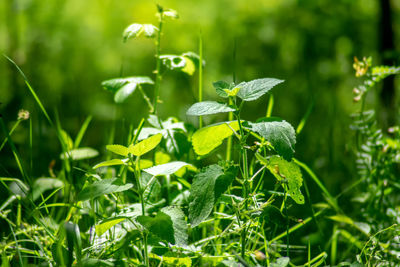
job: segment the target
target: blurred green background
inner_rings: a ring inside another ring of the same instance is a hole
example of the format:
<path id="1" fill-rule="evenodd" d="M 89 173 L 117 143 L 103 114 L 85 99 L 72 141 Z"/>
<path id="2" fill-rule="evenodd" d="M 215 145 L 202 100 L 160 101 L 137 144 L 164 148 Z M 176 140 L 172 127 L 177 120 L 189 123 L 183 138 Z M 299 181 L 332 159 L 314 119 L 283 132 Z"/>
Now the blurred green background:
<path id="1" fill-rule="evenodd" d="M 359 107 L 352 102 L 352 89 L 357 84 L 352 67 L 353 57 L 373 56 L 375 65 L 384 62 L 399 64 L 400 19 L 400 1 L 374 0 L 211 0 L 193 1 L 163 0 L 157 1 L 107 0 L 1 0 L 0 5 L 0 52 L 10 57 L 22 68 L 44 104 L 52 115 L 58 111 L 62 127 L 74 138 L 87 115 L 93 115 L 94 119 L 83 141 L 83 145 L 93 147 L 103 152 L 112 128 L 116 124 L 117 141 L 122 143 L 130 123 L 136 125 L 146 113 L 147 107 L 137 92 L 122 105 L 114 105 L 112 95 L 99 86 L 103 80 L 121 76 L 150 75 L 155 68 L 154 47 L 153 40 L 141 38 L 122 43 L 122 31 L 132 22 L 157 24 L 156 3 L 178 11 L 180 19 L 166 22 L 162 43 L 162 54 L 178 54 L 188 51 L 198 52 L 199 36 L 202 32 L 205 65 L 204 72 L 205 99 L 217 99 L 211 83 L 218 80 L 232 81 L 234 72 L 237 82 L 264 77 L 280 78 L 287 82 L 273 89 L 275 104 L 273 115 L 284 118 L 296 127 L 308 110 L 312 107 L 312 112 L 297 141 L 296 157 L 310 165 L 335 195 L 354 178 L 351 144 L 354 137 L 349 128 L 351 113 Z M 52 159 L 57 159 L 60 151 L 55 133 L 51 130 L 15 68 L 4 58 L 0 58 L 0 110 L 9 129 L 14 124 L 19 108 L 29 110 L 33 119 L 33 155 L 35 168 L 31 171 L 37 176 L 48 176 L 48 165 Z M 169 72 L 162 82 L 160 114 L 164 119 L 173 115 L 184 121 L 191 121 L 184 112 L 197 98 L 197 73 L 191 77 L 181 73 Z M 0 153 L 0 175 L 12 177 L 19 174 L 8 146 Z M 382 46 L 382 19 L 387 15 L 382 8 L 384 2 L 390 4 L 393 48 Z M 28 159 L 29 123 L 23 123 L 12 137 L 24 157 Z M 244 118 L 253 120 L 265 114 L 268 97 L 245 105 Z M 380 108 L 379 88 L 366 104 Z M 386 116 L 383 111 L 380 117 L 385 125 Z M 220 119 L 212 116 L 207 123 Z"/>

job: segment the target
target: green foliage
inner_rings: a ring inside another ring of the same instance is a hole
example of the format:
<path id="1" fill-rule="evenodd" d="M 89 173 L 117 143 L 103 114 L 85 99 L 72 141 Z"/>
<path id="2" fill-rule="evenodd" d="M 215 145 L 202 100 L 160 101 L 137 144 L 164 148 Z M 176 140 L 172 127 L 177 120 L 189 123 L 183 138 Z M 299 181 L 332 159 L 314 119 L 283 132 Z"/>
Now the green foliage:
<path id="1" fill-rule="evenodd" d="M 241 89 L 239 91 L 236 95 L 244 101 L 252 101 L 256 100 L 262 96 L 267 93 L 275 86 L 283 82 L 283 80 L 281 80 L 270 78 L 264 78 L 262 79 L 258 79 L 247 82 L 242 82 L 236 86 Z"/>
<path id="2" fill-rule="evenodd" d="M 216 148 L 220 146 L 225 139 L 233 135 L 235 131 L 239 130 L 239 125 L 237 121 L 228 122 L 220 123 L 208 126 L 200 129 L 195 132 L 192 137 L 192 143 L 194 151 L 199 155 L 206 155 L 212 151 Z"/>
<path id="3" fill-rule="evenodd" d="M 249 129 L 259 134 L 260 135 L 273 146 L 277 153 L 287 160 L 291 160 L 295 151 L 294 148 L 296 141 L 296 137 L 295 132 L 292 126 L 288 122 L 280 120 L 276 120 L 268 118 L 262 122 L 254 123 L 249 123 Z"/>
<path id="4" fill-rule="evenodd" d="M 24 74 L 25 83 L 59 139 L 61 150 L 51 155 L 56 161 L 45 162 L 49 178 L 37 178 L 31 150 L 39 145 L 46 149 L 45 143 L 35 143 L 33 132 L 51 133 L 42 124 L 36 126 L 24 111 L 9 132 L 7 124 L 0 120 L 5 137 L 0 149 L 9 149 L 14 157 L 17 172 L 4 168 L 8 177 L 0 177 L 1 184 L 7 198 L 0 206 L 1 228 L 5 229 L 0 246 L 4 266 L 24 265 L 91 266 L 237 266 L 322 266 L 350 259 L 366 265 L 391 265 L 399 254 L 397 243 L 399 210 L 398 205 L 399 185 L 397 181 L 400 147 L 398 126 L 390 128 L 388 133 L 380 129 L 373 113 L 364 111 L 365 93 L 387 76 L 399 74 L 399 68 L 386 66 L 373 67 L 371 58 L 355 62 L 356 76 L 363 78 L 363 83 L 354 90 L 355 102 L 363 101 L 362 110 L 354 116 L 355 122 L 352 126 L 358 136 L 354 148 L 359 181 L 335 197 L 309 167 L 295 158 L 296 133 L 289 122 L 271 116 L 275 99 L 271 94 L 268 106 L 251 106 L 267 116 L 250 122 L 254 116 L 245 109 L 253 101 L 259 99 L 283 80 L 264 78 L 236 83 L 236 77 L 245 78 L 253 72 L 243 67 L 244 72 L 234 72 L 233 82 L 218 81 L 212 84 L 223 102 L 202 101 L 202 69 L 204 65 L 201 36 L 199 56 L 193 52 L 181 53 L 164 45 L 164 24 L 171 18 L 178 18 L 176 11 L 158 6 L 158 27 L 148 24 L 130 24 L 123 33 L 124 41 L 141 36 L 152 38 L 155 46 L 155 66 L 149 76 L 134 76 L 103 81 L 102 86 L 114 94 L 114 103 L 123 103 L 135 90 L 139 91 L 148 109 L 135 104 L 133 113 L 124 113 L 122 105 L 116 106 L 112 124 L 107 124 L 107 154 L 88 147 L 79 147 L 93 117 L 86 117 L 74 141 L 62 127 L 58 113 L 54 124 Z M 192 105 L 185 114 L 200 117 L 198 127 L 161 113 L 176 103 L 167 103 L 168 88 L 189 88 L 187 83 L 199 79 L 199 102 Z M 24 162 L 21 140 L 23 120 L 29 120 L 30 164 Z M 174 73 L 176 80 L 163 78 L 173 70 L 193 76 L 197 67 L 201 70 L 195 79 Z M 313 119 L 312 104 L 296 129 L 299 135 L 307 118 Z M 316 154 L 315 168 L 320 171 L 327 159 Z M 218 114 L 222 121 L 204 120 L 200 116 Z M 300 166 L 316 184 L 307 184 L 302 175 Z M 124 60 L 120 73 L 129 71 L 129 60 Z M 154 92 L 149 94 L 141 87 L 146 84 L 153 86 Z M 100 156 L 100 163 L 93 166 L 89 159 Z M 111 119 L 110 113 L 100 101 L 99 106 Z M 264 25 L 260 36 L 271 31 Z M 357 266 L 343 261 L 340 266 Z M 276 90 L 276 99 L 280 101 L 281 92 Z M 165 48 L 177 54 L 163 53 Z M 140 123 L 136 126 L 134 121 L 142 116 Z M 122 124 L 117 120 L 119 116 L 125 118 Z M 298 97 L 291 91 L 288 97 Z M 320 64 L 325 72 L 328 65 Z M 325 99 L 318 94 L 319 102 Z M 290 64 L 281 62 L 285 68 Z"/>
<path id="5" fill-rule="evenodd" d="M 195 116 L 208 115 L 221 113 L 232 112 L 236 110 L 230 107 L 226 104 L 222 104 L 214 101 L 205 101 L 203 102 L 199 102 L 194 104 L 188 109 L 186 114 L 189 115 Z"/>
<path id="6" fill-rule="evenodd" d="M 114 101 L 117 103 L 121 103 L 125 101 L 137 88 L 143 84 L 154 84 L 154 82 L 148 77 L 129 77 L 125 78 L 116 78 L 108 80 L 102 82 L 102 87 L 109 91 L 110 91 L 115 94 L 114 97 Z"/>
<path id="7" fill-rule="evenodd" d="M 303 178 L 299 166 L 293 162 L 289 162 L 282 158 L 278 156 L 273 156 L 267 159 L 262 157 L 257 154 L 258 158 L 262 164 L 265 164 L 269 170 L 282 185 L 283 187 L 287 187 L 287 190 L 291 198 L 298 204 L 304 204 L 304 197 L 301 192 L 300 187 L 302 186 L 302 182 Z"/>
<path id="8" fill-rule="evenodd" d="M 132 188 L 133 185 L 128 183 L 129 184 L 123 184 L 123 183 L 120 179 L 116 178 L 112 178 L 110 179 L 105 179 L 98 181 L 95 182 L 84 187 L 82 191 L 78 194 L 77 200 L 79 201 L 83 201 L 91 199 L 107 194 L 122 192 Z"/>
<path id="9" fill-rule="evenodd" d="M 210 165 L 203 170 L 195 176 L 192 184 L 190 192 L 190 196 L 191 200 L 189 206 L 189 219 L 191 223 L 192 227 L 199 225 L 203 221 L 208 218 L 216 202 L 222 193 L 224 193 L 230 185 L 235 177 L 235 173 L 232 170 L 224 172 L 223 168 L 217 165 Z"/>

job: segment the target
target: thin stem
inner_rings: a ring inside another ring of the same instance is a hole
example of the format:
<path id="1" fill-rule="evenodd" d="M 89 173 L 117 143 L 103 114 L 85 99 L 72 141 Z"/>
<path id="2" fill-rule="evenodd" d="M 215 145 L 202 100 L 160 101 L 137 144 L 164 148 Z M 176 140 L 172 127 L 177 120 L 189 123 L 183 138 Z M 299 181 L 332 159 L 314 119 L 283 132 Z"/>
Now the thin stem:
<path id="1" fill-rule="evenodd" d="M 226 152 L 226 160 L 228 163 L 231 159 L 232 142 L 232 137 L 231 135 L 228 139 L 227 143 Z M 233 112 L 229 112 L 228 117 L 228 121 L 232 121 L 233 119 Z M 229 106 L 230 105 L 233 105 L 233 102 L 231 96 L 228 101 Z"/>
<path id="2" fill-rule="evenodd" d="M 161 38 L 163 22 L 163 11 L 159 9 L 159 28 L 156 41 L 156 77 L 154 89 L 153 110 L 152 114 L 157 114 L 157 106 L 159 99 L 159 89 L 162 77 L 161 73 L 161 61 L 160 57 L 161 53 Z"/>
<path id="3" fill-rule="evenodd" d="M 202 38 L 202 34 L 200 31 L 199 42 L 199 82 L 198 100 L 200 103 L 203 99 L 203 68 L 202 64 L 203 60 L 203 51 Z M 203 127 L 203 123 L 202 116 L 199 116 L 199 128 L 201 128 Z"/>
<path id="4" fill-rule="evenodd" d="M 240 143 L 241 147 L 240 151 L 242 160 L 243 171 L 242 176 L 243 174 L 243 182 L 244 186 L 243 195 L 245 207 L 246 212 L 248 209 L 248 196 L 250 191 L 249 190 L 249 184 L 248 179 L 249 181 L 248 164 L 247 151 L 244 147 L 246 139 L 245 136 L 240 117 L 240 113 L 243 106 L 243 102 L 242 101 L 238 109 L 235 113 L 239 125 L 240 137 Z M 241 236 L 241 257 L 243 258 L 245 257 L 247 230 L 248 230 L 247 226 L 242 229 Z"/>
<path id="5" fill-rule="evenodd" d="M 138 193 L 141 205 L 142 212 L 142 216 L 145 216 L 145 204 L 143 195 L 143 191 L 145 191 L 141 188 L 140 179 L 141 175 L 140 166 L 140 157 L 138 156 L 134 162 L 132 155 L 130 155 L 129 158 L 134 170 L 134 174 L 137 186 Z M 147 232 L 143 231 L 142 233 L 143 237 L 144 248 L 144 252 L 145 266 L 149 267 L 148 248 L 147 236 Z"/>

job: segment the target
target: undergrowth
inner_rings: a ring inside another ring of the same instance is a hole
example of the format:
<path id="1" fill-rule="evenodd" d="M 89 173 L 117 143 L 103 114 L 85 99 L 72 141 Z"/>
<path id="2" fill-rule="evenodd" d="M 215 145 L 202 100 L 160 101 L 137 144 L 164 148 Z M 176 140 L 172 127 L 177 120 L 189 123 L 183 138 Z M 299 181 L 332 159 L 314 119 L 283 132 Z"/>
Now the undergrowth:
<path id="1" fill-rule="evenodd" d="M 296 134 L 300 133 L 308 116 L 302 120 L 296 130 L 288 121 L 272 116 L 273 98 L 271 94 L 264 116 L 255 121 L 246 121 L 246 106 L 275 90 L 284 88 L 283 80 L 272 78 L 262 78 L 240 83 L 221 81 L 212 84 L 220 101 L 203 101 L 202 75 L 205 64 L 202 54 L 202 40 L 199 41 L 199 53 L 190 52 L 174 55 L 162 53 L 162 32 L 164 23 L 178 18 L 176 11 L 158 6 L 158 25 L 133 23 L 124 30 L 122 38 L 126 42 L 143 36 L 154 39 L 156 63 L 154 75 L 114 78 L 103 82 L 101 86 L 112 93 L 116 104 L 128 101 L 131 96 L 140 95 L 149 115 L 137 125 L 131 125 L 125 141 L 114 141 L 114 133 L 109 136 L 110 143 L 105 146 L 108 152 L 80 146 L 86 132 L 90 127 L 91 115 L 85 120 L 75 138 L 63 130 L 62 123 L 56 113 L 51 117 L 21 69 L 10 59 L 25 80 L 26 85 L 59 140 L 60 145 L 59 168 L 50 167 L 48 177 L 31 177 L 29 170 L 34 168 L 35 162 L 26 162 L 13 142 L 12 135 L 15 129 L 26 120 L 30 123 L 30 136 L 32 140 L 32 122 L 28 111 L 21 111 L 13 127 L 8 129 L 4 119 L 0 118 L 4 138 L 0 150 L 9 145 L 20 173 L 14 177 L 1 177 L 0 181 L 7 193 L 6 199 L 0 206 L 2 236 L 0 247 L 2 266 L 266 266 L 317 266 L 326 265 L 351 266 L 395 266 L 400 257 L 399 222 L 400 218 L 399 191 L 400 129 L 395 125 L 386 134 L 379 128 L 373 111 L 365 111 L 365 96 L 379 81 L 390 75 L 398 74 L 400 69 L 386 66 L 372 67 L 370 60 L 356 61 L 354 66 L 363 83 L 354 90 L 354 101 L 362 103 L 360 112 L 353 115 L 356 142 L 354 148 L 358 173 L 355 182 L 336 196 L 331 195 L 317 175 L 305 164 L 295 157 Z M 163 77 L 170 71 L 178 71 L 191 75 L 198 74 L 198 101 L 187 110 L 187 115 L 199 118 L 196 126 L 159 113 L 159 106 L 162 102 L 159 96 Z M 340 205 L 340 197 L 350 194 L 356 211 L 350 215 L 345 213 Z M 203 117 L 216 114 L 224 121 L 204 126 Z M 312 203 L 311 194 L 323 196 L 324 202 Z M 307 182 L 316 184 L 320 192 L 309 192 Z M 316 243 L 312 241 L 312 234 L 322 235 Z"/>

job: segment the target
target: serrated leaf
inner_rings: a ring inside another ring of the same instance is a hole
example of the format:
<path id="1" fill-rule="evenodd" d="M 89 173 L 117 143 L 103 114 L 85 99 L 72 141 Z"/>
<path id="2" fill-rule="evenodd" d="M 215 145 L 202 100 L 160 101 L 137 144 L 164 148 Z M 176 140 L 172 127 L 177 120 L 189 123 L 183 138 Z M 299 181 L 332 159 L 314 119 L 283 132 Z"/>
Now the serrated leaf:
<path id="1" fill-rule="evenodd" d="M 102 87 L 109 91 L 115 93 L 114 97 L 114 101 L 117 103 L 122 103 L 129 96 L 134 92 L 138 85 L 143 84 L 154 84 L 154 83 L 149 77 L 145 76 L 139 76 L 135 77 L 118 78 L 107 80 L 102 82 Z"/>
<path id="2" fill-rule="evenodd" d="M 99 224 L 95 226 L 95 231 L 98 237 L 102 235 L 112 227 L 121 222 L 127 219 L 125 218 L 113 218 L 105 220 Z"/>
<path id="3" fill-rule="evenodd" d="M 213 209 L 215 203 L 222 193 L 226 191 L 229 186 L 232 182 L 236 175 L 234 169 L 224 172 L 223 168 L 218 165 L 210 165 L 204 169 L 194 177 L 190 192 L 189 217 L 192 227 L 199 225 L 203 221 L 208 218 Z"/>
<path id="4" fill-rule="evenodd" d="M 250 127 L 247 128 L 257 133 L 267 140 L 266 141 L 270 142 L 278 154 L 290 161 L 293 156 L 294 152 L 294 147 L 296 142 L 296 138 L 295 131 L 291 125 L 287 122 L 283 120 L 284 121 L 267 121 L 256 123 L 249 123 Z"/>
<path id="5" fill-rule="evenodd" d="M 185 166 L 190 165 L 190 164 L 185 162 L 179 161 L 175 161 L 164 164 L 153 166 L 153 167 L 142 170 L 154 176 L 163 176 L 170 175 L 176 172 Z"/>
<path id="6" fill-rule="evenodd" d="M 174 232 L 173 223 L 170 216 L 160 211 L 156 214 L 156 216 L 155 217 L 145 216 L 138 216 L 136 220 L 153 234 L 162 239 L 172 244 L 175 244 Z"/>
<path id="7" fill-rule="evenodd" d="M 95 169 L 102 167 L 111 166 L 120 165 L 124 165 L 127 161 L 127 159 L 122 160 L 120 159 L 111 159 L 113 160 L 104 161 L 97 164 L 92 168 Z"/>
<path id="8" fill-rule="evenodd" d="M 202 156 L 207 154 L 222 144 L 223 140 L 234 134 L 233 133 L 232 129 L 235 131 L 239 130 L 239 125 L 237 121 L 233 121 L 231 122 L 225 122 L 216 124 L 201 128 L 194 133 L 192 137 L 192 143 L 195 153 Z"/>
<path id="9" fill-rule="evenodd" d="M 272 78 L 261 78 L 263 79 L 258 79 L 247 82 L 243 82 L 236 86 L 240 88 L 240 89 L 237 95 L 240 98 L 244 101 L 253 101 L 257 99 L 265 94 L 275 86 L 283 82 L 283 80 L 276 79 Z"/>
<path id="10" fill-rule="evenodd" d="M 66 153 L 61 154 L 60 157 L 62 159 L 69 158 L 76 161 L 79 160 L 81 160 L 93 158 L 99 155 L 98 151 L 92 148 L 87 147 L 83 147 L 81 148 L 73 149 L 69 151 Z"/>
<path id="11" fill-rule="evenodd" d="M 226 104 L 222 104 L 214 101 L 202 101 L 204 102 L 199 102 L 194 104 L 187 110 L 186 114 L 189 115 L 194 116 L 198 116 L 214 114 L 222 113 L 231 112 L 235 111 L 235 109 L 230 107 Z"/>
<path id="12" fill-rule="evenodd" d="M 161 142 L 162 138 L 162 134 L 157 134 L 145 139 L 138 143 L 134 145 L 129 146 L 128 151 L 128 153 L 130 153 L 136 156 L 141 156 L 147 153 L 152 150 Z"/>
<path id="13" fill-rule="evenodd" d="M 106 149 L 116 154 L 127 157 L 129 152 L 128 148 L 122 145 L 118 145 L 117 144 L 113 145 L 108 145 L 107 144 Z"/>
<path id="14" fill-rule="evenodd" d="M 180 246 L 185 245 L 187 245 L 188 239 L 188 229 L 187 224 L 185 220 L 185 215 L 182 210 L 178 207 L 174 206 L 169 206 L 161 209 L 161 213 L 162 212 L 168 215 L 171 219 L 173 224 L 175 244 Z"/>
<path id="15" fill-rule="evenodd" d="M 109 179 L 105 179 L 98 181 L 95 182 L 83 188 L 83 190 L 79 193 L 77 197 L 78 201 L 84 201 L 89 199 L 94 198 L 107 194 L 120 192 L 125 191 L 133 187 L 133 185 L 129 183 L 127 184 L 123 184 L 121 180 L 117 178 L 113 178 Z"/>
<path id="16" fill-rule="evenodd" d="M 258 154 L 256 154 L 257 159 L 259 159 L 261 163 L 265 165 L 269 170 L 284 187 L 285 183 L 287 186 L 287 190 L 291 198 L 298 204 L 304 204 L 304 197 L 301 192 L 300 188 L 302 185 L 302 174 L 300 169 L 298 165 L 293 161 L 289 162 L 281 157 L 277 156 L 272 156 L 267 159 Z"/>

